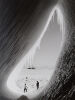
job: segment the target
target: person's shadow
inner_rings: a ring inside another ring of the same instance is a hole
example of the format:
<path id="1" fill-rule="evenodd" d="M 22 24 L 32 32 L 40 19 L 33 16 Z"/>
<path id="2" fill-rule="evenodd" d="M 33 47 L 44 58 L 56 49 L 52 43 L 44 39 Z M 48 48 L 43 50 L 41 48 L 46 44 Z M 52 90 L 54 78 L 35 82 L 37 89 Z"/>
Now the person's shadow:
<path id="1" fill-rule="evenodd" d="M 30 100 L 25 96 L 23 95 L 16 100 Z"/>

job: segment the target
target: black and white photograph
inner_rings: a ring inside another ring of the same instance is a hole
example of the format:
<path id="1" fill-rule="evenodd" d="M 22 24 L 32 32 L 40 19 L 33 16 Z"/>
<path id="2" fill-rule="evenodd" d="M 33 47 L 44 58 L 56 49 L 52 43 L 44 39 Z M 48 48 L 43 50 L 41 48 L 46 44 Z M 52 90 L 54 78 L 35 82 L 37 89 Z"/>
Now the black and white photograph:
<path id="1" fill-rule="evenodd" d="M 0 0 L 0 100 L 75 100 L 75 1 L 73 0 Z"/>

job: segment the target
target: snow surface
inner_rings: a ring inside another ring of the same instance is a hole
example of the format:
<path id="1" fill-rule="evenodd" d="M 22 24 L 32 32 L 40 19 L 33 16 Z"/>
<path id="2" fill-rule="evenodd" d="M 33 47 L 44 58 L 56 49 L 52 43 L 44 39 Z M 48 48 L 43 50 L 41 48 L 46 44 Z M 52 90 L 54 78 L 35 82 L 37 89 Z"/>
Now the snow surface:
<path id="1" fill-rule="evenodd" d="M 16 80 L 17 91 L 23 93 L 23 95 L 30 95 L 28 94 L 33 95 L 34 95 L 34 92 L 36 94 L 40 92 L 41 90 L 45 88 L 49 81 L 53 73 L 54 69 L 55 68 L 52 69 L 48 67 L 38 67 L 34 69 L 31 69 L 23 68 L 21 72 L 18 77 L 18 80 Z M 24 93 L 24 87 L 25 83 L 27 87 L 27 92 Z M 39 88 L 37 91 L 36 82 L 39 81 Z"/>

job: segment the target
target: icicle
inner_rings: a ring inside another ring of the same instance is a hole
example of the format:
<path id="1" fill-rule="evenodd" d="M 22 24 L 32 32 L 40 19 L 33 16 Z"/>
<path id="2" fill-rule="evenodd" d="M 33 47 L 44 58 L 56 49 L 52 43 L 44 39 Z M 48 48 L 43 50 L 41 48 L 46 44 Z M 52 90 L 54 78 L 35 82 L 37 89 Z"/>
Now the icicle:
<path id="1" fill-rule="evenodd" d="M 59 7 L 57 5 L 56 9 L 57 19 L 58 23 L 60 26 L 60 31 L 63 33 L 61 34 L 65 33 L 65 24 L 63 15 Z"/>

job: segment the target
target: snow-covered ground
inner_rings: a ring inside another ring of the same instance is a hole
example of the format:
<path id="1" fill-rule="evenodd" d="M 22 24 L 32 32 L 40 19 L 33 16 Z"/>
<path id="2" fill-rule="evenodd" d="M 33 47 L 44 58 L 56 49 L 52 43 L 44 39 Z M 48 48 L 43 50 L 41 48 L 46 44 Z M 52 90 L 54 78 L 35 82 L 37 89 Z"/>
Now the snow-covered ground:
<path id="1" fill-rule="evenodd" d="M 35 90 L 35 92 L 40 90 L 41 89 L 42 89 L 46 86 L 50 79 L 52 75 L 53 71 L 53 69 L 51 69 L 48 67 L 38 67 L 34 69 L 31 69 L 23 68 L 21 72 L 18 77 L 18 80 L 16 80 L 16 85 L 18 89 L 18 92 L 20 92 L 26 95 L 27 94 L 32 93 L 33 96 L 34 92 Z M 26 83 L 27 88 L 27 92 L 24 93 L 24 87 Z M 39 81 L 39 88 L 37 91 L 36 82 Z"/>

